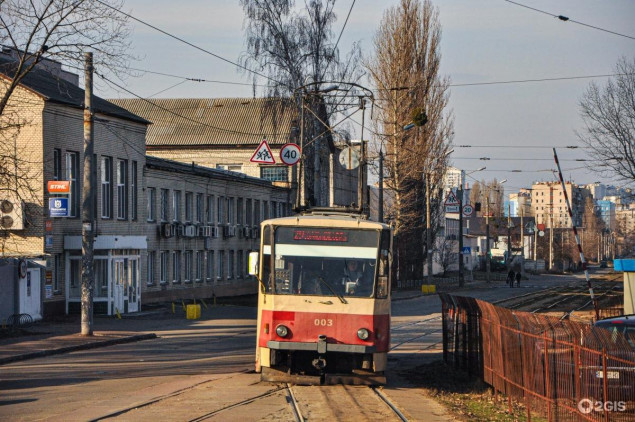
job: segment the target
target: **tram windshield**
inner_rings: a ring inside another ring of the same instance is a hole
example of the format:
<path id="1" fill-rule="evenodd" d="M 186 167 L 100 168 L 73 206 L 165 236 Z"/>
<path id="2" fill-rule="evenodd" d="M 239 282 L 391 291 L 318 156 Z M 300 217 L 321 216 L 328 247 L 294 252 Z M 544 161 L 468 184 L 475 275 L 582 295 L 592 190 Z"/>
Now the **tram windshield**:
<path id="1" fill-rule="evenodd" d="M 346 296 L 363 297 L 374 297 L 377 258 L 381 232 L 377 230 L 362 230 L 318 228 L 277 227 L 274 236 L 274 269 L 273 285 L 269 287 L 277 294 L 335 296 L 341 299 Z"/>

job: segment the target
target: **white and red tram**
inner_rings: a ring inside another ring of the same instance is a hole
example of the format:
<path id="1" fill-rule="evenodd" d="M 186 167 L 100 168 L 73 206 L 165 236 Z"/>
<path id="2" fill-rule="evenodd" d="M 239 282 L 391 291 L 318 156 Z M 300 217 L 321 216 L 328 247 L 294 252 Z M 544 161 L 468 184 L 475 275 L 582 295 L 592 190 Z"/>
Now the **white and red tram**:
<path id="1" fill-rule="evenodd" d="M 314 212 L 303 215 L 267 220 L 261 223 L 261 252 L 250 255 L 250 272 L 258 277 L 260 284 L 258 304 L 256 367 L 263 380 L 293 382 L 297 384 L 327 384 L 336 383 L 383 384 L 390 341 L 390 264 L 393 233 L 388 225 L 363 219 L 360 215 L 332 212 Z"/>

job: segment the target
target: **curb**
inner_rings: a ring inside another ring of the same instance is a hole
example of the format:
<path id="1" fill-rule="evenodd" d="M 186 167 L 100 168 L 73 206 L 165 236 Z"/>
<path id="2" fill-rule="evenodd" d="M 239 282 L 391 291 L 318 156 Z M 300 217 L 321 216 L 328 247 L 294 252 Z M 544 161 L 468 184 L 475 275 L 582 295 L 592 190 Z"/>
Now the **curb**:
<path id="1" fill-rule="evenodd" d="M 72 352 L 74 351 L 85 350 L 102 347 L 139 341 L 144 340 L 157 338 L 156 334 L 152 333 L 147 334 L 136 335 L 125 337 L 81 344 L 54 349 L 50 349 L 2 358 L 0 358 L 0 365 L 47 356 Z"/>

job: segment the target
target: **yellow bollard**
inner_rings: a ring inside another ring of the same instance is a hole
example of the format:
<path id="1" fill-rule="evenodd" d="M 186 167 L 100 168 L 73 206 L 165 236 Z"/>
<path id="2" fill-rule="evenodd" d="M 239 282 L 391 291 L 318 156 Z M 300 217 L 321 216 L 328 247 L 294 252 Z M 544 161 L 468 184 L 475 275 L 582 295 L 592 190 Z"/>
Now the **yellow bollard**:
<path id="1" fill-rule="evenodd" d="M 428 292 L 428 287 L 430 286 L 426 285 L 422 285 L 421 287 L 421 291 L 423 294 L 427 294 Z"/>
<path id="2" fill-rule="evenodd" d="M 118 309 L 116 307 L 115 309 L 116 315 L 118 319 L 122 319 L 121 315 Z"/>
<path id="3" fill-rule="evenodd" d="M 202 298 L 200 301 L 202 303 L 206 310 L 207 308 L 208 310 L 208 307 L 206 303 Z"/>
<path id="4" fill-rule="evenodd" d="M 436 285 L 430 285 L 429 288 L 428 293 L 432 294 L 436 293 Z"/>
<path id="5" fill-rule="evenodd" d="M 6 329 L 6 319 L 2 319 L 2 328 L 5 329 Z"/>
<path id="6" fill-rule="evenodd" d="M 186 310 L 186 306 L 184 302 L 184 300 L 182 300 L 182 307 L 184 311 Z"/>
<path id="7" fill-rule="evenodd" d="M 175 304 L 176 303 L 172 302 L 172 313 L 175 314 Z"/>
<path id="8" fill-rule="evenodd" d="M 199 319 L 201 315 L 200 306 L 200 305 L 196 304 L 198 305 L 187 305 L 186 318 L 187 319 Z"/>
<path id="9" fill-rule="evenodd" d="M 213 307 L 216 307 L 217 303 L 216 301 L 216 297 L 217 296 L 213 295 Z"/>

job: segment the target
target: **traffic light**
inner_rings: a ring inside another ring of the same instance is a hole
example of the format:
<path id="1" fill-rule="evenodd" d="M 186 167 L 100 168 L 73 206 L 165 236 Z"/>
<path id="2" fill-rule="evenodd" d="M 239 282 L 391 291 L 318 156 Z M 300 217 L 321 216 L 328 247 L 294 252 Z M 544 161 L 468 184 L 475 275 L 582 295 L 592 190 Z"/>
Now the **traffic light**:
<path id="1" fill-rule="evenodd" d="M 481 210 L 481 203 L 479 202 L 475 202 L 474 209 L 475 212 L 480 212 Z"/>

